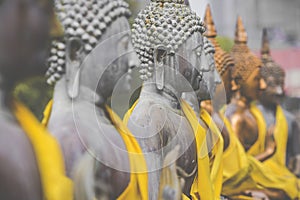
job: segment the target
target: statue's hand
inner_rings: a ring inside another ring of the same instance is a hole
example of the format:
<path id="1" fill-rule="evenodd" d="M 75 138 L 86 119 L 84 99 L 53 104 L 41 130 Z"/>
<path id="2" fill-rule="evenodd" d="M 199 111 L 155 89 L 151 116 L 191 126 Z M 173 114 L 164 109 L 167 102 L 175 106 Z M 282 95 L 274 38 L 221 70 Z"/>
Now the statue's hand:
<path id="1" fill-rule="evenodd" d="M 245 191 L 245 193 L 246 195 L 251 197 L 255 200 L 269 200 L 268 196 L 262 191 L 254 190 L 249 190 Z"/>
<path id="2" fill-rule="evenodd" d="M 293 157 L 289 160 L 288 168 L 298 177 L 300 177 L 300 154 L 297 155 Z"/>

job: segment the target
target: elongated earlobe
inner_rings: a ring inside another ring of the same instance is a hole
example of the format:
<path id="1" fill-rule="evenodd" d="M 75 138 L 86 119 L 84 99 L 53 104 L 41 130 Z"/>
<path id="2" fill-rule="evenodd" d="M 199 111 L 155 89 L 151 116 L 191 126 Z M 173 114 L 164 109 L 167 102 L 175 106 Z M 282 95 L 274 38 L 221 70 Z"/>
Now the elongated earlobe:
<path id="1" fill-rule="evenodd" d="M 75 99 L 78 96 L 79 92 L 80 79 L 81 69 L 81 64 L 83 56 L 83 47 L 82 42 L 80 39 L 76 38 L 71 38 L 68 42 L 67 46 L 66 65 L 66 71 L 67 89 L 68 95 L 71 99 Z"/>
<path id="2" fill-rule="evenodd" d="M 240 87 L 236 82 L 235 80 L 231 80 L 231 90 L 234 91 L 238 91 L 236 90 L 240 89 Z"/>
<path id="3" fill-rule="evenodd" d="M 154 50 L 154 54 L 155 76 L 156 86 L 158 90 L 163 90 L 164 86 L 164 78 L 165 80 L 164 73 L 165 73 L 164 66 L 165 59 L 167 55 L 167 51 L 165 47 L 163 46 L 159 46 Z"/>

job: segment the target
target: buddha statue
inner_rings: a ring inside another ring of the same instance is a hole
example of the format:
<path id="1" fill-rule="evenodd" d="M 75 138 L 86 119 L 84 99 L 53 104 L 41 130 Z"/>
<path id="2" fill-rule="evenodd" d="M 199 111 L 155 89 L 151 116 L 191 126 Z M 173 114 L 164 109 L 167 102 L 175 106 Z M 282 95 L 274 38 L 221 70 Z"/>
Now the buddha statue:
<path id="1" fill-rule="evenodd" d="M 51 1 L 45 0 L 39 0 L 27 1 L 18 0 L 14 1 L 0 1 L 0 8 L 0 81 L 0 144 L 0 174 L 1 178 L 0 185 L 0 198 L 7 200 L 27 199 L 38 200 L 44 199 L 63 200 L 72 200 L 72 182 L 65 175 L 61 152 L 57 142 L 44 128 L 27 108 L 15 99 L 13 92 L 16 84 L 27 79 L 43 74 L 45 70 L 44 63 L 46 61 L 48 44 L 50 37 L 51 27 L 51 17 L 54 19 Z"/>
<path id="2" fill-rule="evenodd" d="M 236 31 L 235 44 L 230 55 L 233 55 L 235 67 L 233 71 L 233 76 L 232 87 L 237 90 L 233 96 L 230 103 L 226 108 L 224 112 L 225 117 L 228 119 L 232 129 L 231 131 L 239 140 L 235 142 L 236 146 L 242 146 L 247 155 L 243 153 L 242 149 L 239 147 L 240 157 L 246 168 L 248 164 L 253 170 L 251 173 L 250 182 L 264 186 L 264 191 L 258 190 L 266 194 L 271 199 L 294 199 L 298 197 L 297 186 L 297 180 L 294 178 L 287 178 L 281 174 L 274 171 L 266 164 L 274 155 L 276 151 L 276 144 L 271 134 L 266 132 L 264 128 L 264 123 L 257 111 L 253 102 L 253 101 L 258 99 L 259 92 L 266 88 L 266 84 L 261 75 L 261 67 L 263 66 L 260 60 L 252 54 L 247 46 L 247 36 L 240 17 L 239 17 L 237 22 Z M 252 190 L 246 191 L 245 194 L 250 196 L 257 195 L 257 187 L 253 187 Z M 243 183 L 247 183 L 242 177 Z M 274 177 L 271 179 L 268 177 Z"/>
<path id="3" fill-rule="evenodd" d="M 161 199 L 161 193 L 159 192 L 160 184 L 160 179 L 165 167 L 176 162 L 176 168 L 181 184 L 182 182 L 183 199 L 213 199 L 214 195 L 210 184 L 211 180 L 209 176 L 210 171 L 206 145 L 203 145 L 205 138 L 205 130 L 200 126 L 193 110 L 188 108 L 187 104 L 181 101 L 181 97 L 183 93 L 192 92 L 198 89 L 202 78 L 199 68 L 204 49 L 203 37 L 202 36 L 205 30 L 204 26 L 199 17 L 184 4 L 184 0 L 152 0 L 148 6 L 138 14 L 133 25 L 132 36 L 134 47 L 141 61 L 139 70 L 143 84 L 140 97 L 124 117 L 124 120 L 137 139 L 143 150 L 149 172 L 149 199 Z M 167 154 L 178 146 L 179 148 L 178 157 L 174 158 L 168 162 L 164 162 Z M 193 96 L 197 99 L 196 95 Z"/>
<path id="4" fill-rule="evenodd" d="M 279 164 L 283 166 L 286 164 L 286 161 L 290 160 L 291 164 L 291 169 L 295 174 L 299 176 L 299 140 L 299 128 L 297 122 L 295 118 L 292 114 L 285 110 L 280 106 L 281 99 L 284 95 L 284 86 L 285 72 L 278 64 L 274 62 L 270 54 L 270 50 L 268 38 L 266 28 L 263 31 L 261 57 L 264 66 L 262 69 L 262 75 L 265 80 L 267 84 L 266 90 L 262 92 L 259 98 L 259 102 L 257 106 L 263 115 L 266 125 L 267 130 L 272 133 L 277 144 L 277 148 L 276 153 L 280 154 Z"/>
<path id="5" fill-rule="evenodd" d="M 300 149 L 298 144 L 300 140 L 299 137 L 299 128 L 296 120 L 294 116 L 286 110 L 282 109 L 280 105 L 281 100 L 284 96 L 284 85 L 285 73 L 283 69 L 276 63 L 275 63 L 270 54 L 270 50 L 268 38 L 266 29 L 263 30 L 261 57 L 264 67 L 262 70 L 262 75 L 265 80 L 267 84 L 266 90 L 261 93 L 259 97 L 259 104 L 257 105 L 259 109 L 262 113 L 264 117 L 266 123 L 267 129 L 274 133 L 274 138 L 276 134 L 281 135 L 282 139 L 279 145 L 283 145 L 281 150 L 277 149 L 282 155 L 281 165 L 287 162 L 286 161 L 290 160 L 291 165 L 291 170 L 299 177 L 299 153 Z M 280 129 L 280 133 L 276 133 L 279 131 Z"/>
<path id="6" fill-rule="evenodd" d="M 135 139 L 107 103 L 118 80 L 132 67 L 138 64 L 138 59 L 133 49 L 130 39 L 131 35 L 128 20 L 130 13 L 127 3 L 121 0 L 60 0 L 55 3 L 56 11 L 64 30 L 64 36 L 53 41 L 47 74 L 49 84 L 55 84 L 53 100 L 46 109 L 44 123 L 58 140 L 62 148 L 68 175 L 75 181 L 75 198 L 80 200 L 89 199 L 147 199 L 147 171 L 143 155 Z"/>
<path id="7" fill-rule="evenodd" d="M 205 101 L 205 106 L 210 106 L 208 110 L 211 114 L 215 123 L 221 131 L 224 142 L 224 150 L 222 158 L 223 170 L 223 178 L 222 195 L 224 195 L 231 199 L 254 198 L 269 198 L 271 199 L 282 198 L 282 191 L 288 191 L 287 187 L 282 183 L 283 179 L 278 177 L 267 169 L 262 164 L 258 162 L 251 156 L 247 155 L 243 147 L 233 131 L 230 123 L 222 111 L 224 106 L 229 102 L 232 95 L 235 91 L 231 84 L 232 80 L 232 72 L 234 69 L 234 65 L 233 58 L 222 50 L 216 40 L 217 33 L 209 4 L 206 9 L 204 20 L 207 27 L 206 35 L 215 46 L 216 51 L 215 56 L 215 60 L 216 66 L 222 78 L 223 85 L 218 86 L 214 96 L 219 98 L 222 97 L 230 97 L 224 100 L 222 105 L 220 101 L 216 102 L 212 101 L 212 102 Z M 222 107 L 221 111 L 218 110 Z M 247 171 L 246 169 L 252 169 Z"/>
<path id="8" fill-rule="evenodd" d="M 231 121 L 234 131 L 237 135 L 240 140 L 246 151 L 248 151 L 258 138 L 258 132 L 255 117 L 251 114 L 250 109 L 251 102 L 257 99 L 260 90 L 265 89 L 266 85 L 260 74 L 260 70 L 262 65 L 261 61 L 255 56 L 252 54 L 247 46 L 247 34 L 243 26 L 242 21 L 240 17 L 238 17 L 236 28 L 235 43 L 231 51 L 231 55 L 234 59 L 235 65 L 233 72 L 234 81 L 232 81 L 233 87 L 237 87 L 239 88 L 235 95 L 232 99 L 232 102 L 227 106 L 226 111 L 226 117 Z M 270 144 L 270 148 L 274 150 L 273 146 Z M 265 159 L 265 157 L 260 159 L 261 160 Z"/>

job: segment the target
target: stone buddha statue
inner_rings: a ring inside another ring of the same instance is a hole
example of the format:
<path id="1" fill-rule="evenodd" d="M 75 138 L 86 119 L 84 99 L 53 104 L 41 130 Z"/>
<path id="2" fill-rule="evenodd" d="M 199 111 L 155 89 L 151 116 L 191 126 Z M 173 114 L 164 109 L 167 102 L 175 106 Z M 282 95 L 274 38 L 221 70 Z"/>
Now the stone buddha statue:
<path id="1" fill-rule="evenodd" d="M 204 25 L 196 15 L 185 5 L 183 0 L 152 0 L 148 6 L 140 12 L 133 25 L 132 35 L 134 47 L 141 61 L 140 72 L 143 85 L 139 99 L 137 101 L 125 116 L 124 120 L 141 145 L 147 162 L 147 166 L 149 171 L 149 199 L 156 199 L 161 198 L 159 191 L 160 183 L 161 169 L 175 162 L 175 160 L 177 165 L 176 169 L 183 186 L 184 199 L 188 198 L 197 199 L 213 198 L 212 189 L 210 184 L 208 160 L 206 159 L 200 160 L 196 149 L 200 149 L 203 142 L 203 137 L 200 145 L 195 140 L 196 130 L 198 126 L 198 122 L 193 111 L 185 109 L 186 105 L 181 103 L 181 94 L 188 92 L 192 92 L 198 89 L 202 76 L 197 68 L 200 64 L 204 46 L 202 34 L 205 30 Z M 168 163 L 163 162 L 166 155 L 178 146 L 179 144 L 179 151 L 178 156 Z M 201 169 L 205 169 L 207 173 L 203 175 L 199 173 Z M 193 96 L 197 99 L 196 95 Z"/>
<path id="2" fill-rule="evenodd" d="M 261 57 L 264 66 L 262 69 L 262 75 L 265 80 L 267 84 L 266 90 L 262 92 L 259 98 L 259 104 L 257 105 L 259 109 L 263 114 L 266 125 L 267 130 L 271 131 L 274 135 L 274 137 L 280 139 L 275 135 L 277 134 L 281 136 L 280 143 L 283 145 L 281 150 L 277 149 L 278 153 L 282 153 L 282 158 L 286 160 L 281 160 L 281 164 L 285 164 L 290 159 L 290 169 L 299 177 L 299 140 L 300 131 L 297 122 L 295 118 L 292 114 L 280 107 L 281 98 L 284 96 L 284 86 L 285 72 L 278 64 L 274 62 L 270 54 L 270 50 L 268 38 L 266 29 L 263 30 Z"/>
<path id="3" fill-rule="evenodd" d="M 147 180 L 146 169 L 143 164 L 145 162 L 138 144 L 118 117 L 106 103 L 112 94 L 114 87 L 120 78 L 132 67 L 138 64 L 138 59 L 132 47 L 130 29 L 128 21 L 130 14 L 127 3 L 121 0 L 62 0 L 56 2 L 55 6 L 57 14 L 62 24 L 65 33 L 63 37 L 53 41 L 47 74 L 49 84 L 55 84 L 53 101 L 46 110 L 44 122 L 52 133 L 59 141 L 63 151 L 68 175 L 75 180 L 75 193 L 76 199 L 147 199 Z"/>
<path id="4" fill-rule="evenodd" d="M 45 0 L 39 0 L 27 1 L 18 0 L 14 1 L 0 1 L 0 94 L 0 168 L 0 198 L 8 200 L 26 199 L 39 200 L 43 199 L 72 200 L 72 183 L 64 174 L 64 167 L 59 146 L 28 109 L 13 97 L 14 88 L 17 83 L 44 73 L 45 69 L 43 67 L 47 57 L 47 48 L 50 37 L 51 25 L 51 19 L 53 15 L 52 5 L 51 1 Z M 47 149 L 43 148 L 47 145 Z"/>

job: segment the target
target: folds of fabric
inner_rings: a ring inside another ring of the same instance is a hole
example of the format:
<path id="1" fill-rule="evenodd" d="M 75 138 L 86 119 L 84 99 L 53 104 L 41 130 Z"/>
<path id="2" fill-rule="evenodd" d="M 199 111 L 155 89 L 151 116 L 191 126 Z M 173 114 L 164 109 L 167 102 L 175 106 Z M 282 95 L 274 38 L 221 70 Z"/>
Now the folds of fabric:
<path id="1" fill-rule="evenodd" d="M 209 157 L 207 147 L 206 136 L 206 132 L 204 128 L 200 125 L 197 117 L 194 111 L 188 103 L 184 101 L 181 101 L 182 109 L 185 115 L 193 129 L 195 136 L 196 143 L 197 149 L 197 158 L 198 158 L 197 162 L 198 172 L 193 183 L 191 190 L 191 195 L 192 199 L 202 199 L 207 200 L 214 199 L 218 199 L 221 197 L 214 193 L 214 186 L 210 175 L 211 173 L 209 162 Z M 217 175 L 217 170 L 216 173 Z"/>
<path id="2" fill-rule="evenodd" d="M 283 179 L 286 185 L 289 185 L 287 193 L 293 200 L 297 197 L 300 198 L 300 180 L 293 174 L 289 171 L 285 165 L 286 149 L 287 142 L 288 136 L 288 131 L 287 122 L 284 115 L 282 108 L 279 106 L 277 106 L 276 113 L 276 122 L 274 131 L 274 135 L 276 146 L 276 152 L 270 158 L 263 162 L 263 165 L 269 169 L 275 174 L 284 179 Z M 264 151 L 265 139 L 267 129 L 265 121 L 261 112 L 255 104 L 251 104 L 251 111 L 256 119 L 258 125 L 259 135 L 258 139 L 251 149 L 251 151 L 246 153 L 254 156 Z"/>
<path id="3" fill-rule="evenodd" d="M 210 200 L 214 199 L 214 195 L 213 191 L 212 182 L 210 176 L 209 160 L 205 138 L 206 136 L 205 130 L 201 127 L 193 110 L 186 102 L 182 101 L 182 109 L 190 124 L 193 129 L 195 136 L 197 148 L 197 158 L 198 156 L 197 165 L 197 174 L 194 180 L 191 188 L 190 195 L 193 200 L 199 200 L 200 198 L 204 200 Z M 130 109 L 126 113 L 123 120 L 125 124 L 127 124 L 133 111 L 139 101 L 137 100 Z M 189 199 L 187 196 L 183 194 L 181 199 Z"/>
<path id="4" fill-rule="evenodd" d="M 124 192 L 118 197 L 118 200 L 128 200 L 135 199 L 148 200 L 148 184 L 147 167 L 146 162 L 141 149 L 136 139 L 118 116 L 106 105 L 106 109 L 111 119 L 113 124 L 120 134 L 125 144 L 127 149 L 130 162 L 131 173 L 130 178 L 130 182 L 128 186 Z"/>
<path id="5" fill-rule="evenodd" d="M 44 194 L 44 198 L 47 200 L 73 200 L 73 184 L 71 180 L 65 175 L 65 170 L 64 163 L 61 150 L 57 142 L 46 130 L 38 121 L 28 109 L 18 102 L 14 102 L 14 114 L 20 125 L 26 134 L 30 141 L 33 147 L 37 162 L 39 171 L 40 173 L 42 186 Z"/>
<path id="6" fill-rule="evenodd" d="M 212 138 L 211 142 L 213 146 L 211 148 L 211 157 L 213 157 L 213 159 L 211 169 L 211 178 L 214 188 L 215 197 L 218 198 L 220 197 L 222 188 L 223 167 L 222 157 L 223 155 L 223 147 L 224 143 L 223 138 L 218 128 L 207 111 L 203 109 L 201 109 L 200 113 L 200 117 L 209 128 L 210 130 L 210 134 L 212 134 L 211 138 Z"/>
<path id="7" fill-rule="evenodd" d="M 230 140 L 228 148 L 224 151 L 223 156 L 223 183 L 222 194 L 232 198 L 234 197 L 237 199 L 245 199 L 250 198 L 246 196 L 240 195 L 243 191 L 251 189 L 262 189 L 251 176 L 252 170 L 251 165 L 249 164 L 247 155 L 243 147 L 234 133 L 232 129 L 229 121 L 221 114 L 221 116 L 228 131 Z"/>
<path id="8" fill-rule="evenodd" d="M 129 200 L 133 199 L 146 200 L 148 199 L 148 182 L 147 169 L 146 162 L 142 153 L 142 151 L 138 143 L 134 137 L 119 117 L 106 105 L 106 109 L 112 121 L 112 123 L 118 131 L 124 142 L 128 151 L 128 155 L 130 160 L 130 168 L 131 170 L 130 181 L 128 185 L 122 194 L 118 198 L 118 200 Z M 53 104 L 53 100 L 51 99 L 44 110 L 44 117 L 41 123 L 46 127 L 50 118 Z"/>
<path id="9" fill-rule="evenodd" d="M 47 104 L 43 112 L 43 118 L 41 124 L 45 127 L 49 126 L 48 125 L 48 124 L 50 117 L 52 109 L 53 104 L 53 100 L 51 99 Z"/>

